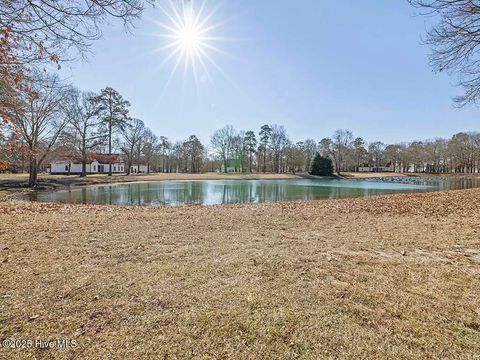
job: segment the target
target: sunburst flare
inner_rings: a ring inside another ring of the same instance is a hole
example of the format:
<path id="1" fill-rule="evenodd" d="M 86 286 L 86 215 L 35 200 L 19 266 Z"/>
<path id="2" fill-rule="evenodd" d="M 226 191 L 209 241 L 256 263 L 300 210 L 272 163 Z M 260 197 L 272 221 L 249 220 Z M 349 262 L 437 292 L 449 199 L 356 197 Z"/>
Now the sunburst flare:
<path id="1" fill-rule="evenodd" d="M 161 64 L 162 68 L 166 63 L 174 63 L 169 77 L 165 86 L 167 86 L 173 76 L 183 64 L 184 79 L 191 72 L 198 87 L 199 77 L 206 78 L 211 82 L 211 77 L 209 67 L 213 66 L 217 70 L 223 73 L 220 67 L 212 57 L 212 53 L 225 53 L 216 46 L 216 42 L 220 41 L 225 39 L 213 35 L 213 31 L 220 26 L 220 23 L 211 23 L 216 9 L 206 13 L 206 2 L 205 0 L 197 10 L 192 0 L 175 1 L 169 0 L 169 8 L 159 6 L 165 21 L 155 21 L 161 28 L 163 32 L 157 35 L 165 40 L 165 44 L 158 50 L 165 54 L 165 57 Z"/>

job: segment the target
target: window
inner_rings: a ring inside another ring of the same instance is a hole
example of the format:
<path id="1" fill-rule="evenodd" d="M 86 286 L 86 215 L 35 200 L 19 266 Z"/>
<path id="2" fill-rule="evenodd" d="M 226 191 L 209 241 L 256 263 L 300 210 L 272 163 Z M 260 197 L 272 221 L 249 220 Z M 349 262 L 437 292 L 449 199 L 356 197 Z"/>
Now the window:
<path id="1" fill-rule="evenodd" d="M 93 171 L 96 171 L 96 165 L 93 166 Z"/>
<path id="2" fill-rule="evenodd" d="M 65 171 L 68 171 L 68 165 L 65 165 Z"/>
<path id="3" fill-rule="evenodd" d="M 116 170 L 116 166 L 114 166 L 113 169 L 114 173 Z"/>

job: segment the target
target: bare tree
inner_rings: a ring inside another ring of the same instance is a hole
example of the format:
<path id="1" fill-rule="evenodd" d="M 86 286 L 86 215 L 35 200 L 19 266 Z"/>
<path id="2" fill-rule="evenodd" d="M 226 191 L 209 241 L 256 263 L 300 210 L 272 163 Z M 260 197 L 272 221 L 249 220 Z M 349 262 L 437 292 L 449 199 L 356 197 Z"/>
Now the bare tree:
<path id="1" fill-rule="evenodd" d="M 8 32 L 10 41 L 15 42 L 15 48 L 13 52 L 12 62 L 24 64 L 41 63 L 46 61 L 59 63 L 61 61 L 70 59 L 76 55 L 85 56 L 92 42 L 102 37 L 102 26 L 111 19 L 120 19 L 128 29 L 134 19 L 139 17 L 146 3 L 153 3 L 153 1 L 131 0 L 8 0 L 0 2 L 0 28 Z"/>
<path id="2" fill-rule="evenodd" d="M 131 166 L 132 168 L 134 158 L 137 158 L 137 163 L 139 162 L 137 152 L 138 152 L 138 148 L 143 136 L 145 128 L 143 121 L 136 119 L 132 119 L 130 122 L 130 126 L 127 126 L 122 134 L 124 142 L 121 148 L 127 159 L 127 175 L 131 174 Z"/>
<path id="3" fill-rule="evenodd" d="M 230 165 L 234 167 L 236 172 L 238 171 L 243 172 L 246 166 L 246 159 L 245 138 L 245 134 L 243 130 L 239 132 L 234 134 L 231 139 Z"/>
<path id="4" fill-rule="evenodd" d="M 439 22 L 428 31 L 424 43 L 431 47 L 430 62 L 434 71 L 439 72 L 445 71 L 458 74 L 458 85 L 463 88 L 464 94 L 453 99 L 459 107 L 472 103 L 477 103 L 480 96 L 480 59 L 479 55 L 480 35 L 480 2 L 472 0 L 408 0 L 411 4 L 420 10 L 422 14 L 439 16 Z"/>
<path id="5" fill-rule="evenodd" d="M 45 64 L 56 64 L 59 68 L 62 62 L 71 60 L 79 57 L 85 59 L 93 41 L 99 39 L 102 35 L 102 27 L 113 19 L 120 19 L 128 31 L 132 27 L 134 19 L 138 18 L 147 3 L 153 4 L 154 0 L 1 0 L 0 6 L 0 90 L 3 94 L 21 90 L 23 85 L 22 79 L 27 78 L 30 83 L 35 80 L 35 72 L 42 70 Z M 3 102 L 0 102 L 0 115 L 4 120 L 8 120 L 8 110 Z"/>
<path id="6" fill-rule="evenodd" d="M 168 160 L 167 154 L 172 148 L 172 144 L 167 137 L 163 136 L 160 136 L 159 141 L 159 146 L 162 156 L 162 172 L 170 172 L 170 168 L 168 163 L 167 162 L 167 158 Z"/>
<path id="7" fill-rule="evenodd" d="M 183 146 L 188 157 L 189 165 L 189 171 L 192 173 L 196 173 L 200 172 L 203 161 L 204 147 L 199 140 L 196 135 L 191 135 L 188 140 L 184 142 Z"/>
<path id="8" fill-rule="evenodd" d="M 357 172 L 359 168 L 362 161 L 367 153 L 367 151 L 365 147 L 366 143 L 365 142 L 362 138 L 358 137 L 356 138 L 355 138 L 352 144 L 353 146 L 353 154 L 355 161 L 355 169 Z"/>
<path id="9" fill-rule="evenodd" d="M 143 135 L 142 151 L 145 161 L 147 169 L 147 174 L 150 173 L 150 168 L 153 157 L 158 154 L 160 150 L 160 145 L 158 137 L 148 128 L 145 128 Z"/>
<path id="10" fill-rule="evenodd" d="M 223 128 L 215 131 L 211 139 L 211 144 L 212 148 L 218 155 L 222 160 L 224 168 L 224 172 L 227 173 L 228 169 L 229 156 L 231 156 L 232 144 L 233 137 L 235 136 L 235 131 L 232 125 L 228 125 Z"/>
<path id="11" fill-rule="evenodd" d="M 283 172 L 283 165 L 282 161 L 283 153 L 289 143 L 289 142 L 285 128 L 282 126 L 275 125 L 271 125 L 270 128 L 271 129 L 270 136 L 270 148 L 272 152 L 273 158 L 273 165 L 275 173 Z"/>
<path id="12" fill-rule="evenodd" d="M 316 142 L 312 139 L 306 139 L 303 143 L 302 149 L 303 149 L 305 160 L 303 168 L 304 171 L 307 172 L 311 169 L 311 165 L 315 156 L 318 151 L 318 148 Z"/>
<path id="13" fill-rule="evenodd" d="M 68 120 L 68 124 L 61 137 L 64 143 L 71 148 L 76 150 L 80 156 L 82 164 L 82 168 L 81 177 L 86 176 L 86 166 L 88 159 L 89 153 L 102 143 L 102 137 L 97 133 L 98 121 L 96 115 L 96 110 L 92 100 L 96 95 L 91 92 L 82 92 L 77 89 L 72 89 L 67 99 L 66 112 Z"/>
<path id="14" fill-rule="evenodd" d="M 35 83 L 29 84 L 29 91 L 17 92 L 14 100 L 9 103 L 9 115 L 13 120 L 10 124 L 22 137 L 28 147 L 29 154 L 29 177 L 28 186 L 32 187 L 37 184 L 37 178 L 38 170 L 45 158 L 52 148 L 68 122 L 68 118 L 65 111 L 66 100 L 69 94 L 68 87 L 62 84 L 58 77 L 54 76 L 41 75 L 37 75 Z"/>
<path id="15" fill-rule="evenodd" d="M 345 155 L 349 146 L 350 146 L 352 142 L 353 136 L 352 132 L 348 130 L 339 129 L 334 132 L 332 139 L 332 152 L 334 159 L 336 172 L 340 175 Z"/>
<path id="16" fill-rule="evenodd" d="M 384 143 L 379 141 L 377 141 L 369 144 L 369 153 L 371 160 L 375 165 L 375 171 L 378 171 L 378 169 L 384 159 L 384 155 L 385 149 L 386 147 Z"/>

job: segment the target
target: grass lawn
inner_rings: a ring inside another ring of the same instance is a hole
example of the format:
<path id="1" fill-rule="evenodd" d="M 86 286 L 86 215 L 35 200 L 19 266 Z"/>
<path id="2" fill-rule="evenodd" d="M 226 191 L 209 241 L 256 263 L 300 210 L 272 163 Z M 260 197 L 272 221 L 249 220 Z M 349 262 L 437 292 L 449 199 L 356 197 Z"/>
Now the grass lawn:
<path id="1" fill-rule="evenodd" d="M 165 358 L 411 358 L 474 358 L 480 354 L 480 207 L 480 190 L 458 191 L 339 200 L 222 206 L 206 206 L 147 208 L 49 204 L 8 201 L 0 202 L 0 339 L 75 339 L 79 345 L 76 349 L 38 349 L 22 350 L 0 349 L 0 358 L 18 359 L 33 358 L 83 359 L 128 358 L 144 359 Z"/>

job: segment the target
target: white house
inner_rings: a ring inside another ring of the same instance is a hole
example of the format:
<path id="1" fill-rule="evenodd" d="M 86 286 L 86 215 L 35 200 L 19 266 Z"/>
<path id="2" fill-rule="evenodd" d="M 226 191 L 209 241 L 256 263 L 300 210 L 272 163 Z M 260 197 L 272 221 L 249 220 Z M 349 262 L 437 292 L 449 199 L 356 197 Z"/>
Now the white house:
<path id="1" fill-rule="evenodd" d="M 104 154 L 90 154 L 86 166 L 86 174 L 103 173 L 108 173 L 110 164 L 112 167 L 112 173 L 125 173 L 125 165 L 119 155 L 113 154 L 111 156 Z M 50 166 L 50 172 L 53 174 L 82 174 L 82 162 L 77 158 L 66 158 L 53 161 Z"/>

